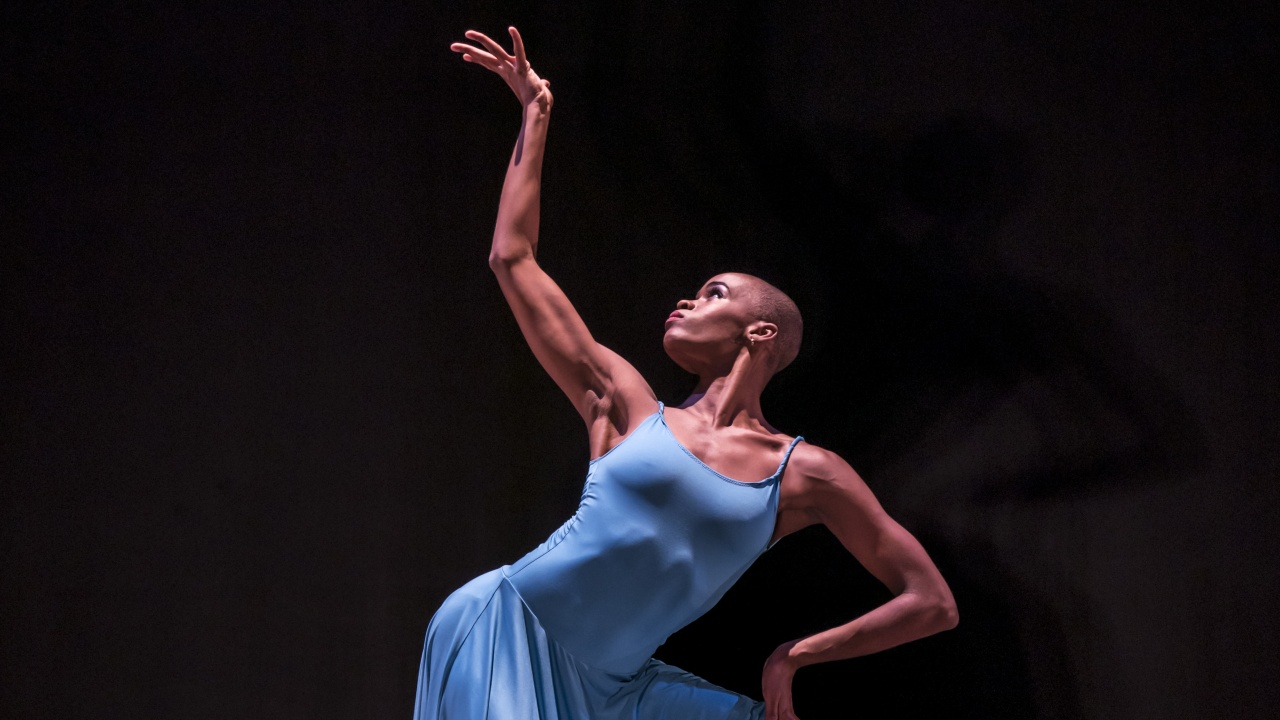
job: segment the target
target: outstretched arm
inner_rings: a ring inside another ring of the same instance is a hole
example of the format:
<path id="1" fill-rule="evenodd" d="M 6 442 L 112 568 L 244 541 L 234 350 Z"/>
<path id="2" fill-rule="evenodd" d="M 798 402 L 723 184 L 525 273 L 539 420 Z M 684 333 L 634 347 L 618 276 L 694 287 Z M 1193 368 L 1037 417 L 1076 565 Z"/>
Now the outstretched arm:
<path id="1" fill-rule="evenodd" d="M 498 43 L 478 31 L 468 31 L 465 37 L 478 44 L 454 43 L 451 49 L 462 54 L 463 60 L 482 66 L 503 78 L 522 105 L 522 123 L 505 177 L 488 261 L 529 345 L 542 366 L 573 403 L 589 427 L 594 455 L 607 449 L 610 434 L 625 434 L 631 418 L 648 414 L 654 395 L 637 371 L 622 358 L 597 343 L 562 290 L 536 263 L 539 226 L 541 173 L 550 111 L 554 101 L 547 81 L 537 76 L 528 62 L 520 33 L 512 26 L 513 53 L 506 52 Z"/>
<path id="2" fill-rule="evenodd" d="M 918 541 L 886 513 L 867 486 L 849 464 L 834 453 L 809 445 L 796 452 L 792 464 L 797 476 L 796 508 L 813 522 L 825 524 L 844 546 L 896 596 L 889 602 L 845 624 L 780 646 L 767 660 L 762 680 L 768 720 L 794 719 L 791 690 L 793 675 L 802 666 L 869 654 L 955 627 L 959 618 L 949 586 Z"/>

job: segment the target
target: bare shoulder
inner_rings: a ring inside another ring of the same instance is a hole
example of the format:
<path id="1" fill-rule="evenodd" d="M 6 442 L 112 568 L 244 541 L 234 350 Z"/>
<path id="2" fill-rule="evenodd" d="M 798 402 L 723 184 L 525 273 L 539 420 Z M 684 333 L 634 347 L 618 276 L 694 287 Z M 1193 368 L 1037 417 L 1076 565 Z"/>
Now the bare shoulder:
<path id="1" fill-rule="evenodd" d="M 860 480 L 851 466 L 837 453 L 805 441 L 797 445 L 789 461 L 788 470 L 794 473 L 797 480 L 806 485 L 823 485 L 848 481 L 853 478 Z"/>
<path id="2" fill-rule="evenodd" d="M 851 503 L 878 508 L 878 503 L 862 478 L 847 461 L 835 452 L 807 442 L 797 445 L 790 460 L 786 479 L 792 506 L 804 511 L 820 522 L 825 510 Z"/>

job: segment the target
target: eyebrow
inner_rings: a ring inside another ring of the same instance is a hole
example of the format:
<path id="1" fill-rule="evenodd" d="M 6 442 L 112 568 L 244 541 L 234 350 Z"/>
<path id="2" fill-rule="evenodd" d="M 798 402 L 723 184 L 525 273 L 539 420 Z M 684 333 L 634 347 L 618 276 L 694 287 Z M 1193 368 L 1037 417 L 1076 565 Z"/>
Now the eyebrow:
<path id="1" fill-rule="evenodd" d="M 722 287 L 726 290 L 731 290 L 730 286 L 723 282 L 719 281 L 713 281 L 708 283 L 704 286 L 703 290 L 710 290 L 714 286 L 718 286 Z"/>

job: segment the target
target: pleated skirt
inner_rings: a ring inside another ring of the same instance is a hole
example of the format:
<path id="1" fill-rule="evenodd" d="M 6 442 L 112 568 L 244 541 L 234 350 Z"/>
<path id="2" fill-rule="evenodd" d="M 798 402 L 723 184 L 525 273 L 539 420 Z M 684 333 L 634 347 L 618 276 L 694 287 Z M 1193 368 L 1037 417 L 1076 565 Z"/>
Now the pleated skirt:
<path id="1" fill-rule="evenodd" d="M 549 637 L 499 568 L 471 581 L 448 597 L 429 623 L 420 666 L 414 719 L 421 720 L 760 720 L 764 716 L 764 704 L 721 688 L 677 668 L 652 659 L 633 674 L 623 675 L 606 672 L 580 662 Z"/>

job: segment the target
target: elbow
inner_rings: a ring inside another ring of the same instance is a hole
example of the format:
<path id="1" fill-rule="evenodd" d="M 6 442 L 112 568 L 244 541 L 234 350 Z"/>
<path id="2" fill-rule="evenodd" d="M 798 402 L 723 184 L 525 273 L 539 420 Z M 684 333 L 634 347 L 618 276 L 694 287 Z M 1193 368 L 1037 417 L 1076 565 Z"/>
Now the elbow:
<path id="1" fill-rule="evenodd" d="M 917 610 L 922 635 L 926 636 L 952 629 L 958 625 L 958 612 L 954 599 L 948 589 L 944 588 L 937 592 L 919 595 Z"/>
<path id="2" fill-rule="evenodd" d="M 944 586 L 933 597 L 930 603 L 930 619 L 935 633 L 953 629 L 958 625 L 959 618 L 958 611 L 953 595 L 948 588 Z"/>
<path id="3" fill-rule="evenodd" d="M 503 229 L 500 217 L 499 228 L 495 229 L 489 253 L 489 267 L 496 272 L 506 271 L 517 264 L 535 258 L 536 236 L 532 236 L 510 229 Z"/>
<path id="4" fill-rule="evenodd" d="M 508 253 L 501 253 L 495 250 L 490 252 L 488 260 L 489 267 L 493 272 L 498 273 L 508 269 L 515 260 L 515 256 Z"/>
<path id="5" fill-rule="evenodd" d="M 953 598 L 949 596 L 939 605 L 937 611 L 939 627 L 939 632 L 953 629 L 958 626 L 959 617 L 957 608 Z"/>
<path id="6" fill-rule="evenodd" d="M 532 257 L 532 254 L 527 250 L 516 249 L 500 250 L 496 248 L 490 251 L 488 262 L 490 269 L 496 273 L 504 272 L 508 270 L 517 263 Z"/>

